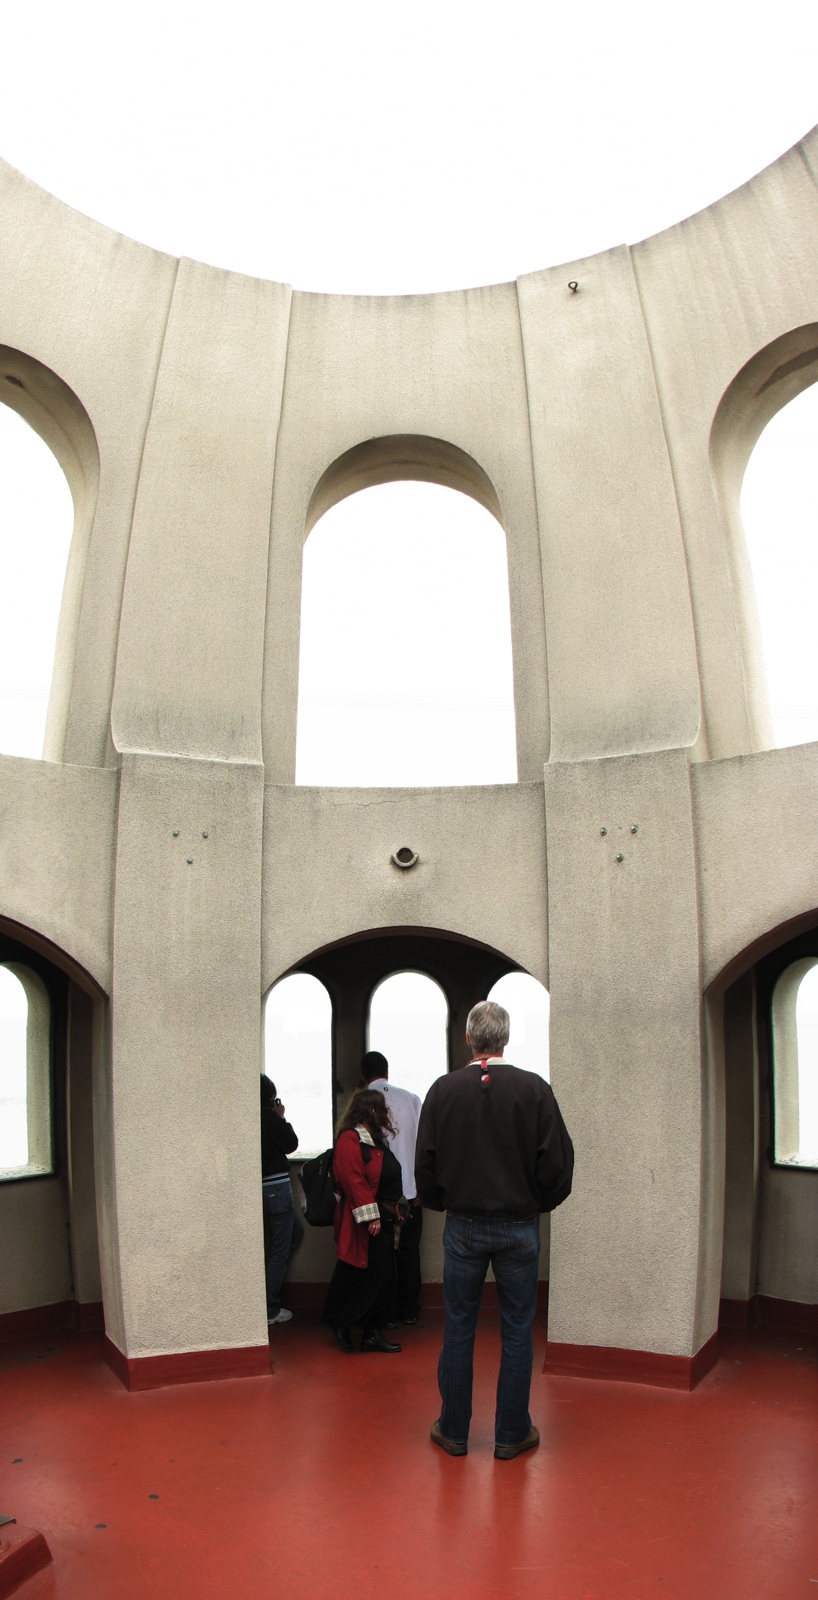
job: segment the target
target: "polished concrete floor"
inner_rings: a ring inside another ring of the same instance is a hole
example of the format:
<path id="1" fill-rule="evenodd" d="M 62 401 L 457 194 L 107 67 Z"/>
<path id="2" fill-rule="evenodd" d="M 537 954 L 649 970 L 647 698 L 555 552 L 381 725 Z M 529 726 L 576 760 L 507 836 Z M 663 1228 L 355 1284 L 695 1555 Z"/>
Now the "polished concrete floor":
<path id="1" fill-rule="evenodd" d="M 542 1376 L 543 1340 L 539 1339 L 531 1410 L 544 1438 L 540 1448 L 511 1462 L 494 1461 L 492 1415 L 498 1341 L 496 1314 L 486 1314 L 478 1339 L 474 1422 L 468 1457 L 451 1459 L 430 1443 L 428 1427 L 437 1414 L 435 1368 L 442 1314 L 427 1312 L 418 1328 L 401 1330 L 402 1355 L 342 1355 L 313 1316 L 271 1329 L 275 1376 L 127 1394 L 104 1363 L 99 1338 L 61 1336 L 0 1346 L 0 1509 L 45 1532 L 55 1563 L 17 1591 L 23 1600 L 140 1600 L 271 1596 L 286 1600 L 444 1599 L 571 1600 L 807 1600 L 818 1595 L 818 1519 L 815 1502 L 818 1443 L 818 1347 L 806 1337 L 757 1332 L 723 1335 L 721 1361 L 693 1395 L 619 1383 Z"/>

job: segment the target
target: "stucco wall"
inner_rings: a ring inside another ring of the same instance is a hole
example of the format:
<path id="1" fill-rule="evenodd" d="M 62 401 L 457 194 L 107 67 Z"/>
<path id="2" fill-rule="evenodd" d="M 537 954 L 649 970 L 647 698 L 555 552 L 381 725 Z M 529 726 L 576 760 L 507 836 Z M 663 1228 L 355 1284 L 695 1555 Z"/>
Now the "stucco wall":
<path id="1" fill-rule="evenodd" d="M 576 1194 L 554 1222 L 551 1256 L 553 1337 L 691 1356 L 716 1327 L 723 1229 L 725 1059 L 703 1021 L 703 995 L 728 985 L 782 929 L 818 913 L 814 799 L 818 746 L 770 752 L 753 601 L 735 502 L 742 461 L 761 416 L 794 392 L 784 346 L 808 382 L 818 279 L 818 133 L 726 200 L 650 241 L 485 289 L 397 299 L 310 295 L 164 256 L 81 217 L 0 165 L 0 348 L 52 417 L 85 472 L 63 614 L 46 763 L 0 758 L 0 916 L 55 947 L 57 963 L 112 999 L 95 1007 L 90 1045 L 101 1282 L 109 1334 L 128 1355 L 252 1345 L 265 1340 L 257 1150 L 261 995 L 278 975 L 325 945 L 371 929 L 440 930 L 491 948 L 549 983 L 553 1002 L 552 1075 L 578 1146 Z M 494 789 L 373 791 L 293 789 L 301 548 L 315 510 L 362 482 L 463 471 L 461 486 L 499 514 L 508 543 L 520 785 Z M 801 1253 L 811 1244 L 812 1176 L 764 1179 L 759 1281 L 780 1296 L 815 1296 Z M 16 1225 L 17 1305 L 65 1289 L 58 1184 L 0 1196 Z M 326 1236 L 306 1247 L 297 1274 L 328 1270 Z M 400 874 L 388 858 L 403 843 L 419 851 L 418 867 Z M 90 1286 L 90 1230 L 74 1256 Z M 427 1238 L 427 1271 L 440 1270 L 434 1223 Z M 337 466 L 352 451 L 359 478 Z"/>

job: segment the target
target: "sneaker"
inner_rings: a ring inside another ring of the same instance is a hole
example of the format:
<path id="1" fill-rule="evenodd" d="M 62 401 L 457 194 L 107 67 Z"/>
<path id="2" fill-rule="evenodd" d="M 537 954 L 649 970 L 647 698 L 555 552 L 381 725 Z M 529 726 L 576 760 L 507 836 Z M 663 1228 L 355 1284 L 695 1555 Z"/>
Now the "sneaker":
<path id="1" fill-rule="evenodd" d="M 292 1319 L 293 1313 L 289 1310 L 282 1307 L 276 1315 L 268 1318 L 268 1326 L 285 1323 Z"/>
<path id="2" fill-rule="evenodd" d="M 508 1445 L 495 1445 L 494 1458 L 504 1460 L 512 1459 L 521 1453 L 539 1445 L 540 1437 L 538 1429 L 533 1424 L 526 1435 L 518 1442 Z"/>
<path id="3" fill-rule="evenodd" d="M 442 1435 L 438 1419 L 431 1425 L 431 1440 L 438 1445 L 448 1454 L 454 1456 L 466 1455 L 468 1447 L 466 1441 L 460 1442 L 451 1440 Z"/>

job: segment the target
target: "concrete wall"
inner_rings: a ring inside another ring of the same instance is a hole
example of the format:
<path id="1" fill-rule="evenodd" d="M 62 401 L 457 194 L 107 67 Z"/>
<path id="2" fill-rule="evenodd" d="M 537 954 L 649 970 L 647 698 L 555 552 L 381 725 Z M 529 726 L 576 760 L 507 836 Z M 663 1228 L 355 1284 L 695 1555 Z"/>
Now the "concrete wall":
<path id="1" fill-rule="evenodd" d="M 394 299 L 309 295 L 161 255 L 78 215 L 0 165 L 0 392 L 50 441 L 70 480 L 76 509 L 44 763 L 0 758 L 0 913 L 96 999 L 72 1023 L 71 1195 L 49 1181 L 0 1194 L 0 1221 L 16 1228 L 10 1307 L 65 1289 L 69 1256 L 53 1252 L 56 1213 L 74 1216 L 73 1271 L 83 1293 L 95 1293 L 95 1250 L 109 1334 L 128 1356 L 257 1345 L 264 1340 L 256 1087 L 262 994 L 276 977 L 330 945 L 375 930 L 425 930 L 467 940 L 549 983 L 553 1001 L 552 1076 L 577 1142 L 577 1190 L 553 1224 L 552 1335 L 560 1341 L 692 1356 L 715 1329 L 724 1239 L 725 1106 L 741 1077 L 736 1014 L 722 1035 L 721 993 L 788 929 L 818 917 L 814 798 L 818 746 L 771 752 L 753 597 L 737 509 L 741 473 L 760 426 L 818 370 L 818 134 L 733 195 L 654 239 L 488 289 Z M 520 786 L 438 792 L 293 789 L 301 548 L 316 515 L 356 487 L 406 476 L 454 484 L 495 511 L 508 541 Z M 757 1281 L 779 1296 L 815 1297 L 797 1248 L 781 1276 L 779 1232 L 809 1244 L 810 1174 L 790 1186 L 764 1177 Z M 754 1169 L 740 1117 L 728 1122 L 726 1282 L 751 1282 Z M 307 1247 L 296 1274 L 328 1271 L 326 1234 Z M 398 874 L 388 857 L 406 842 L 419 851 L 418 867 Z M 94 1183 L 88 1171 L 88 1085 L 93 1103 Z M 434 1227 L 429 1227 L 426 1270 L 440 1270 Z"/>

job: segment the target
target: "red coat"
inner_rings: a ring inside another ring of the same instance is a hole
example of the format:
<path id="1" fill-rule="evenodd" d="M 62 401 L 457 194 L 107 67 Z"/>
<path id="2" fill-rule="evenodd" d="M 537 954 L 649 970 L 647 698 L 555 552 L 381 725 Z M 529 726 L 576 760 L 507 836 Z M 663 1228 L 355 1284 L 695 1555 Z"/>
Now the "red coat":
<path id="1" fill-rule="evenodd" d="M 384 1152 L 376 1147 L 368 1147 L 369 1161 L 365 1163 L 360 1139 L 354 1130 L 347 1130 L 339 1136 L 334 1148 L 333 1169 L 336 1187 L 341 1190 L 342 1200 L 335 1208 L 334 1227 L 338 1259 L 356 1267 L 365 1269 L 368 1265 L 369 1241 L 368 1221 L 357 1223 L 352 1213 L 354 1208 L 374 1204 L 382 1169 Z"/>

